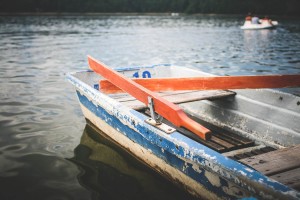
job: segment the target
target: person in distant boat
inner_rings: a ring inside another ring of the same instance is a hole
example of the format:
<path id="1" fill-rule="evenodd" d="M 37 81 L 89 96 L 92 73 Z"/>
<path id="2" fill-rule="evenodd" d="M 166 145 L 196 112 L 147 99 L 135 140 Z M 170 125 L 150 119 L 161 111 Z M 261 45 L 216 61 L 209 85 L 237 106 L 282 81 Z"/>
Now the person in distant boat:
<path id="1" fill-rule="evenodd" d="M 254 15 L 251 20 L 252 24 L 260 24 L 259 19 L 256 15 Z"/>
<path id="2" fill-rule="evenodd" d="M 245 19 L 245 21 L 251 21 L 252 20 L 252 16 L 251 13 L 248 13 L 248 14 Z"/>
<path id="3" fill-rule="evenodd" d="M 266 23 L 267 24 L 273 25 L 272 22 L 272 20 L 267 16 L 265 16 L 262 20 L 262 24 Z"/>

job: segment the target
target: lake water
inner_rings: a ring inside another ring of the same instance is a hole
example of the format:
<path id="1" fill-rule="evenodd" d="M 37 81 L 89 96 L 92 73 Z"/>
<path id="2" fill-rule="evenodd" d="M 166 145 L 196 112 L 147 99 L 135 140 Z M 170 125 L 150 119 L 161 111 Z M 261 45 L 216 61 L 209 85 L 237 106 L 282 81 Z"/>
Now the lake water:
<path id="1" fill-rule="evenodd" d="M 0 16 L 0 184 L 0 199 L 148 199 L 190 199 L 187 194 L 145 167 L 94 131 L 85 121 L 76 98 L 74 89 L 65 79 L 65 73 L 74 71 L 87 69 L 87 55 L 91 55 L 112 67 L 159 64 L 164 63 L 196 67 L 204 71 L 221 75 L 254 74 L 300 74 L 300 19 L 290 19 L 276 18 L 280 25 L 276 30 L 243 31 L 239 27 L 243 22 L 243 16 L 198 15 L 200 16 L 71 16 Z"/>

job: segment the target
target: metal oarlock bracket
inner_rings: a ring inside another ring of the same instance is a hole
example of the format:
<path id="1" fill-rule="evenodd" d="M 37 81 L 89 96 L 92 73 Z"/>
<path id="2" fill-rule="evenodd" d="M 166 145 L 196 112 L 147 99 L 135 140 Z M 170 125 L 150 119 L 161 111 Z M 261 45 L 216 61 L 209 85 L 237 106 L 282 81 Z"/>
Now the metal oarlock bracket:
<path id="1" fill-rule="evenodd" d="M 163 123 L 162 124 L 163 117 L 155 113 L 154 106 L 153 98 L 148 96 L 148 106 L 150 110 L 150 112 L 151 118 L 145 120 L 145 122 L 151 125 L 156 127 L 161 130 L 169 134 L 175 131 L 176 129 L 173 128 Z"/>
<path id="2" fill-rule="evenodd" d="M 154 107 L 154 103 L 152 97 L 148 96 L 148 106 L 150 110 L 150 114 L 152 119 L 155 120 L 156 124 L 161 124 L 163 117 L 162 117 L 159 115 L 155 113 Z"/>

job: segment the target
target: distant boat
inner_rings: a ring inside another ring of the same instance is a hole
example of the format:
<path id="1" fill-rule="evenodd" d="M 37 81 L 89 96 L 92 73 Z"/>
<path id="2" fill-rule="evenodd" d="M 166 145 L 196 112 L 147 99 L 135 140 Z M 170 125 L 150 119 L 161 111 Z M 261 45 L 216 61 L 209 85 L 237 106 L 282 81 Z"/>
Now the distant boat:
<path id="1" fill-rule="evenodd" d="M 270 21 L 272 22 L 265 20 L 260 20 L 260 24 L 254 24 L 250 22 L 252 21 L 245 21 L 243 26 L 240 27 L 241 29 L 245 30 L 249 30 L 266 29 L 271 29 L 276 27 L 277 25 L 278 27 L 278 21 Z"/>

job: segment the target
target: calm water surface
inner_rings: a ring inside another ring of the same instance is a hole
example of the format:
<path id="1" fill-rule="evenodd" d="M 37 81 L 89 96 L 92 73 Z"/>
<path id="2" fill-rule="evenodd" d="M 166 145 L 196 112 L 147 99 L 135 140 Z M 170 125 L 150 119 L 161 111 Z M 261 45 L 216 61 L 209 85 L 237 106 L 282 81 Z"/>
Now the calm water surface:
<path id="1" fill-rule="evenodd" d="M 65 73 L 80 70 L 87 69 L 87 55 L 91 55 L 113 67 L 167 63 L 197 67 L 204 71 L 222 75 L 227 74 L 288 74 L 300 73 L 300 20 L 276 18 L 281 26 L 274 30 L 244 31 L 239 29 L 243 22 L 243 16 L 213 16 L 201 15 L 172 17 L 166 16 L 86 16 L 51 17 L 49 16 L 19 17 L 8 16 L 0 18 L 0 180 L 0 199 L 163 199 L 190 199 L 188 195 L 146 168 L 95 132 L 91 127 L 87 126 L 78 104 L 73 87 L 65 79 Z"/>

